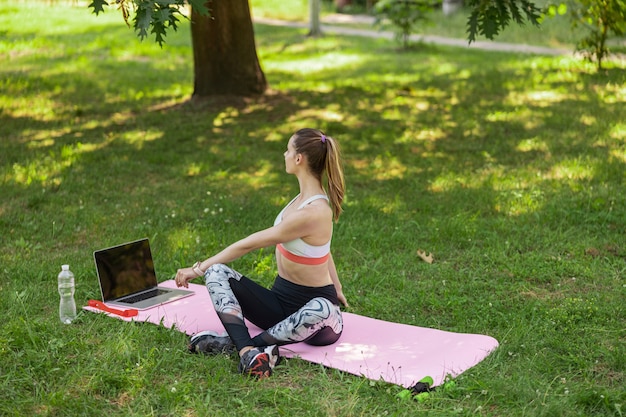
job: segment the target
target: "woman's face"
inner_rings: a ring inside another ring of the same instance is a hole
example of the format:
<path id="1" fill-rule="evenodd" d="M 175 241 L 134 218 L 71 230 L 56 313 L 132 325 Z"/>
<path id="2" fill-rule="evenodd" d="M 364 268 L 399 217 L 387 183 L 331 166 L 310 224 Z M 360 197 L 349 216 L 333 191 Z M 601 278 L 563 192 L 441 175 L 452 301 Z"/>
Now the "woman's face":
<path id="1" fill-rule="evenodd" d="M 296 165 L 296 161 L 301 157 L 297 154 L 294 146 L 294 139 L 295 138 L 291 137 L 287 145 L 287 149 L 284 153 L 285 163 L 285 168 L 287 173 L 293 173 Z"/>

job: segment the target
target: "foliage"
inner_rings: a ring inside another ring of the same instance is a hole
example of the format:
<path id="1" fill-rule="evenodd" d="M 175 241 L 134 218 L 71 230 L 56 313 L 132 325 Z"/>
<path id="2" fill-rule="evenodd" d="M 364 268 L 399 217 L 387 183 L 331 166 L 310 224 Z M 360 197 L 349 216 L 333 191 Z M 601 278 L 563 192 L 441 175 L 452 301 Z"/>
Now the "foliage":
<path id="1" fill-rule="evenodd" d="M 467 21 L 467 32 L 470 43 L 475 41 L 477 34 L 483 35 L 489 39 L 493 39 L 510 24 L 511 20 L 518 24 L 523 24 L 527 21 L 534 25 L 538 25 L 541 14 L 540 10 L 533 1 L 525 0 L 469 0 L 467 4 L 471 10 L 470 15 Z"/>
<path id="2" fill-rule="evenodd" d="M 394 29 L 396 38 L 402 44 L 405 49 L 409 47 L 409 39 L 411 35 L 415 33 L 419 27 L 428 21 L 428 14 L 433 11 L 435 4 L 430 0 L 380 0 L 375 5 L 374 10 L 376 17 L 375 24 L 382 27 L 386 26 L 388 20 Z"/>
<path id="3" fill-rule="evenodd" d="M 558 14 L 564 14 L 568 8 L 573 29 L 580 27 L 584 28 L 586 35 L 577 43 L 576 50 L 582 51 L 589 60 L 596 63 L 598 71 L 602 69 L 602 64 L 610 52 L 607 42 L 611 35 L 623 37 L 626 32 L 626 0 L 575 0 L 568 3 L 552 4 L 547 9 L 547 14 L 552 17 Z"/>
<path id="4" fill-rule="evenodd" d="M 117 5 L 122 14 L 124 21 L 130 26 L 129 22 L 132 18 L 133 25 L 132 25 L 138 36 L 142 40 L 148 36 L 149 32 L 154 34 L 156 41 L 161 47 L 165 41 L 168 29 L 178 30 L 179 17 L 186 17 L 185 13 L 180 10 L 188 3 L 195 9 L 204 14 L 209 13 L 205 0 L 116 0 Z M 93 9 L 93 13 L 97 15 L 104 12 L 104 6 L 110 5 L 106 0 L 92 0 L 88 7 Z"/>
<path id="5" fill-rule="evenodd" d="M 180 10 L 187 3 L 202 14 L 209 14 L 206 0 L 116 0 L 125 22 L 130 26 L 130 20 L 138 36 L 143 39 L 153 32 L 157 44 L 162 45 L 169 29 L 177 30 L 180 17 L 186 17 Z M 474 42 L 478 34 L 491 39 L 498 35 L 512 20 L 519 24 L 523 24 L 525 19 L 537 26 L 540 15 L 539 10 L 531 0 L 470 0 L 467 4 L 471 10 L 467 23 L 467 35 L 470 42 Z M 376 3 L 374 11 L 377 16 L 377 24 L 383 27 L 385 18 L 390 21 L 396 32 L 396 38 L 407 48 L 409 41 L 409 37 L 421 26 L 429 21 L 428 16 L 439 2 L 435 0 L 381 0 Z M 97 16 L 104 11 L 104 6 L 110 5 L 106 0 L 92 0 L 89 6 Z"/>

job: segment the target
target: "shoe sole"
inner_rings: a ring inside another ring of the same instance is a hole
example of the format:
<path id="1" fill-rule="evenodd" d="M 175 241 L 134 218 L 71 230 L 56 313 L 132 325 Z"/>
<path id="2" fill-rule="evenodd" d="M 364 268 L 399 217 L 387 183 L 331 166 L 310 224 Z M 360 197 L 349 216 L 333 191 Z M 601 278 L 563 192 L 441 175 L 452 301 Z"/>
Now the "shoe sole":
<path id="1" fill-rule="evenodd" d="M 272 375 L 274 367 L 279 363 L 281 359 L 278 348 L 275 344 L 274 346 L 262 348 L 262 350 L 257 349 L 258 353 L 252 359 L 242 370 L 240 367 L 240 372 L 246 375 L 259 379 L 263 379 Z"/>
<path id="2" fill-rule="evenodd" d="M 256 356 L 250 364 L 246 367 L 245 372 L 250 376 L 258 379 L 262 379 L 270 377 L 272 373 L 272 368 L 270 364 L 270 355 L 266 353 L 261 353 Z"/>
<path id="3" fill-rule="evenodd" d="M 236 349 L 234 344 L 222 345 L 209 343 L 210 349 L 206 351 L 201 350 L 197 350 L 198 345 L 206 338 L 217 338 L 226 337 L 225 335 L 214 332 L 215 331 L 206 331 L 200 332 L 191 337 L 190 342 L 188 345 L 188 349 L 190 353 L 216 354 L 219 353 L 229 354 L 234 352 Z"/>

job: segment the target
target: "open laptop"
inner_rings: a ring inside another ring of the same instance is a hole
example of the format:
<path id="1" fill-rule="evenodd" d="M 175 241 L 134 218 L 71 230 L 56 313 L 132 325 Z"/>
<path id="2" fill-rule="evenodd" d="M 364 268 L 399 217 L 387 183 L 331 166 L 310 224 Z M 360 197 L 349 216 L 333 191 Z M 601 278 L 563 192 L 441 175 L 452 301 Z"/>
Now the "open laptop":
<path id="1" fill-rule="evenodd" d="M 103 301 L 107 304 L 143 310 L 192 295 L 193 291 L 178 289 L 158 287 L 153 260 L 148 239 L 144 238 L 133 242 L 126 243 L 112 247 L 95 251 L 94 258 Z"/>

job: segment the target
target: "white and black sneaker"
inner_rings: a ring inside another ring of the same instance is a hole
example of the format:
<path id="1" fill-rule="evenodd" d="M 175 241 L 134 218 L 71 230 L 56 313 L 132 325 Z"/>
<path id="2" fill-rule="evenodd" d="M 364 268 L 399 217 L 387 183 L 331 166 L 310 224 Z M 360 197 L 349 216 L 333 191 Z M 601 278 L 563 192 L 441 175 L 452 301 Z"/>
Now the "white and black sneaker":
<path id="1" fill-rule="evenodd" d="M 240 373 L 259 379 L 263 379 L 271 376 L 274 368 L 280 362 L 279 348 L 275 345 L 271 346 L 254 348 L 244 353 L 240 360 L 239 369 Z"/>
<path id="2" fill-rule="evenodd" d="M 229 336 L 226 333 L 222 334 L 209 330 L 200 332 L 191 337 L 188 347 L 190 353 L 217 354 L 231 354 L 235 352 L 236 348 Z"/>

